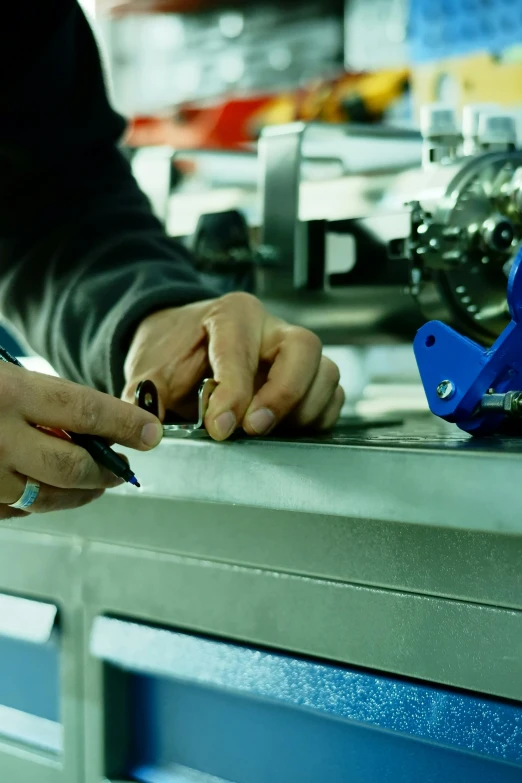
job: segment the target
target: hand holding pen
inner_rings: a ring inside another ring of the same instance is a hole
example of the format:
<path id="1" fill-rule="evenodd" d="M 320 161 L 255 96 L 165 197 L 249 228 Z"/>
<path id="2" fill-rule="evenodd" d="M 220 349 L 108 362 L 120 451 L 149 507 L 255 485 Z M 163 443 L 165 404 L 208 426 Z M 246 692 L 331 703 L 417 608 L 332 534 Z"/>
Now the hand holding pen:
<path id="1" fill-rule="evenodd" d="M 162 437 L 162 427 L 158 419 L 144 410 L 97 391 L 57 378 L 24 370 L 4 349 L 0 349 L 0 518 L 4 519 L 28 510 L 36 512 L 76 508 L 99 498 L 105 489 L 117 486 L 125 481 L 139 485 L 127 462 L 108 447 L 111 441 L 145 452 L 158 445 Z M 62 437 L 50 437 L 45 428 Z"/>

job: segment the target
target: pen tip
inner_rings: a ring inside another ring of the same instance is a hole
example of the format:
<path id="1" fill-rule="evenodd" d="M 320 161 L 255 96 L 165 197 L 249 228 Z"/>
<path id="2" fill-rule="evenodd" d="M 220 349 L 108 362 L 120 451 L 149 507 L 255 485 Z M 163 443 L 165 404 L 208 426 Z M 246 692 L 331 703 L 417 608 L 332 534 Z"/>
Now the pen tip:
<path id="1" fill-rule="evenodd" d="M 130 483 L 138 488 L 142 487 L 134 475 L 129 479 L 129 483 Z"/>

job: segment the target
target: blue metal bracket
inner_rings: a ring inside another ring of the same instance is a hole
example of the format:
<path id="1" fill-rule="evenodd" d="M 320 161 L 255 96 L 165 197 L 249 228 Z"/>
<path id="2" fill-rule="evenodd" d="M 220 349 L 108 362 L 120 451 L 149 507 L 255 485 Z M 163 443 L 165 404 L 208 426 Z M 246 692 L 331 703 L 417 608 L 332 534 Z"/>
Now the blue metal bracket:
<path id="1" fill-rule="evenodd" d="M 514 259 L 507 287 L 507 299 L 512 320 L 491 348 L 487 349 L 458 333 L 446 325 L 437 321 L 429 322 L 419 330 L 414 341 L 414 351 L 430 409 L 433 413 L 449 422 L 456 423 L 462 430 L 475 434 L 491 434 L 497 431 L 507 416 L 522 415 L 522 406 L 519 414 L 519 397 L 508 393 L 522 390 L 522 248 Z"/>

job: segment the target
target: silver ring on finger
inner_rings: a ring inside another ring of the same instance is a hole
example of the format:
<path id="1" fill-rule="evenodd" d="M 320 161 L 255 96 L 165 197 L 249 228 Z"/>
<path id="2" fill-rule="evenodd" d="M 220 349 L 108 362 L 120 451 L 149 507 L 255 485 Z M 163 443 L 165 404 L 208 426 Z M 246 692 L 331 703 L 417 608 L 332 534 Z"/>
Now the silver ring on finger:
<path id="1" fill-rule="evenodd" d="M 18 501 L 10 505 L 11 509 L 28 510 L 34 503 L 38 497 L 40 489 L 40 483 L 34 479 L 27 478 L 25 489 L 22 495 Z"/>

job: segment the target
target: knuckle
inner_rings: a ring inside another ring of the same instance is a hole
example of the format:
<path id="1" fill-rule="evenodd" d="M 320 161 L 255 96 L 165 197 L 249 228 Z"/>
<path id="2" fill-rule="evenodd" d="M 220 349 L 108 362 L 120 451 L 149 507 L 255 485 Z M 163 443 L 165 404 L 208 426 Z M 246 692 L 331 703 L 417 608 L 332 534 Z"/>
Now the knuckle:
<path id="1" fill-rule="evenodd" d="M 220 300 L 225 307 L 229 307 L 245 309 L 255 307 L 257 310 L 261 304 L 259 300 L 254 296 L 246 292 L 232 292 L 225 295 Z"/>
<path id="2" fill-rule="evenodd" d="M 90 457 L 81 453 L 71 455 L 58 452 L 53 453 L 53 459 L 59 478 L 59 486 L 69 490 L 82 485 L 90 473 L 91 465 Z"/>
<path id="3" fill-rule="evenodd" d="M 291 327 L 291 335 L 293 339 L 299 342 L 311 353 L 320 354 L 322 350 L 322 343 L 319 337 L 314 333 L 302 327 Z"/>
<path id="4" fill-rule="evenodd" d="M 323 357 L 322 361 L 322 365 L 321 369 L 327 382 L 333 386 L 338 386 L 340 379 L 340 372 L 339 368 L 333 361 L 326 357 Z"/>
<path id="5" fill-rule="evenodd" d="M 87 454 L 72 458 L 69 462 L 69 479 L 73 487 L 81 486 L 89 476 L 91 471 L 91 459 Z"/>
<path id="6" fill-rule="evenodd" d="M 75 410 L 73 419 L 74 425 L 74 431 L 78 433 L 96 433 L 100 420 L 100 406 L 98 401 L 94 395 L 88 390 L 82 390 L 75 401 Z"/>
<path id="7" fill-rule="evenodd" d="M 245 292 L 232 292 L 221 297 L 213 301 L 207 317 L 210 321 L 225 317 L 230 317 L 230 312 L 250 313 L 258 311 L 262 306 L 259 300 L 254 296 Z"/>
<path id="8" fill-rule="evenodd" d="M 75 406 L 77 401 L 72 392 L 72 385 L 67 382 L 53 384 L 52 382 L 48 387 L 41 386 L 39 391 L 44 402 L 48 402 L 66 409 Z"/>

